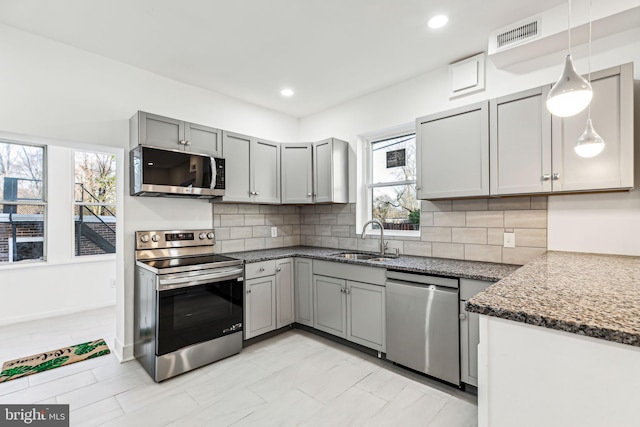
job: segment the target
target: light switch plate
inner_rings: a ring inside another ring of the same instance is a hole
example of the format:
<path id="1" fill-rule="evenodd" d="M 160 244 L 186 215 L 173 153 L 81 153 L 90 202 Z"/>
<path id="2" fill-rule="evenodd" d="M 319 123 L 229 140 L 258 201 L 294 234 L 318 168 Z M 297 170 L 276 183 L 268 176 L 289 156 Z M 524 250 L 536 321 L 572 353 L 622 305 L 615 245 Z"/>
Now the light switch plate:
<path id="1" fill-rule="evenodd" d="M 515 233 L 513 232 L 505 232 L 504 235 L 504 245 L 502 245 L 506 248 L 515 248 Z"/>
<path id="2" fill-rule="evenodd" d="M 277 227 L 273 226 L 272 228 L 271 226 L 271 237 L 277 237 Z"/>

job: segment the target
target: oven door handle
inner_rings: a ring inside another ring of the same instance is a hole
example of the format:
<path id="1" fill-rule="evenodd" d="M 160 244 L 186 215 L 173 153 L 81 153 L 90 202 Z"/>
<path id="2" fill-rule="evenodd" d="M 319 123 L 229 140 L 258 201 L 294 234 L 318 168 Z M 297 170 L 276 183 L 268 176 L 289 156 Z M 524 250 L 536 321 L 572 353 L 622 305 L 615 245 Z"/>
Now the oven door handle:
<path id="1" fill-rule="evenodd" d="M 224 272 L 177 278 L 169 279 L 160 279 L 158 284 L 157 291 L 163 291 L 194 286 L 223 281 L 236 279 L 242 277 L 243 273 L 243 268 L 238 268 L 238 269 L 229 271 L 229 270 L 224 271 Z"/>

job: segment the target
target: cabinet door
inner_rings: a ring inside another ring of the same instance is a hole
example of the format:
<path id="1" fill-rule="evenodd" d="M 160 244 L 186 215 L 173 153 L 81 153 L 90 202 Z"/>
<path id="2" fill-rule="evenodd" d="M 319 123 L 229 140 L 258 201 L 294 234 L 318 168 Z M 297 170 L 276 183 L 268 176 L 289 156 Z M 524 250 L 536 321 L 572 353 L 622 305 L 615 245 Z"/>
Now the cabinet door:
<path id="1" fill-rule="evenodd" d="M 332 139 L 328 139 L 315 143 L 314 144 L 314 155 L 313 159 L 314 167 L 314 201 L 317 203 L 325 203 L 333 201 L 333 193 L 332 195 L 333 186 L 332 182 L 333 178 L 332 145 Z"/>
<path id="2" fill-rule="evenodd" d="M 225 195 L 222 201 L 239 202 L 251 202 L 252 198 L 250 194 L 250 147 L 251 139 L 249 136 L 223 131 L 223 151 L 225 155 L 226 163 L 226 186 Z"/>
<path id="3" fill-rule="evenodd" d="M 466 301 L 460 301 L 459 313 L 461 314 L 460 319 L 460 339 L 461 381 L 474 386 L 478 386 L 478 356 L 479 334 L 479 315 L 476 313 L 472 313 L 465 311 L 464 305 Z"/>
<path id="4" fill-rule="evenodd" d="M 222 157 L 222 141 L 221 130 L 201 125 L 185 122 L 185 138 L 189 143 L 187 149 L 195 153 L 205 154 L 211 156 Z"/>
<path id="5" fill-rule="evenodd" d="M 292 257 L 276 261 L 276 328 L 280 328 L 284 326 L 294 323 L 294 300 L 293 277 L 294 270 Z"/>
<path id="6" fill-rule="evenodd" d="M 338 279 L 317 275 L 313 275 L 314 302 L 314 328 L 346 339 L 346 303 L 345 298 L 346 284 L 345 280 Z"/>
<path id="7" fill-rule="evenodd" d="M 275 311 L 276 295 L 276 281 L 275 276 L 267 276 L 262 278 L 252 279 L 245 281 L 245 307 L 244 338 L 248 339 L 276 329 L 276 315 Z"/>
<path id="8" fill-rule="evenodd" d="M 489 128 L 488 102 L 481 103 L 446 112 L 420 118 L 416 120 L 417 142 L 417 169 L 418 199 L 431 199 L 489 195 Z"/>
<path id="9" fill-rule="evenodd" d="M 251 144 L 251 186 L 253 194 L 253 201 L 259 203 L 280 203 L 280 144 L 260 140 L 254 140 Z"/>
<path id="10" fill-rule="evenodd" d="M 312 144 L 304 144 L 281 144 L 281 153 L 282 199 L 282 203 L 308 204 L 313 202 L 312 194 L 313 190 L 312 169 Z"/>
<path id="11" fill-rule="evenodd" d="M 549 87 L 539 88 L 490 101 L 490 115 L 491 119 L 490 130 L 490 192 L 495 195 L 540 193 L 551 191 L 551 115 L 547 109 L 545 103 Z"/>
<path id="12" fill-rule="evenodd" d="M 301 324 L 313 327 L 314 323 L 313 286 L 312 259 L 296 258 L 295 261 L 295 321 Z"/>
<path id="13" fill-rule="evenodd" d="M 591 82 L 594 93 L 590 108 L 593 125 L 596 131 L 605 140 L 605 149 L 593 158 L 583 158 L 577 155 L 574 150 L 575 143 L 585 129 L 588 109 L 573 117 L 553 119 L 553 172 L 558 177 L 552 182 L 553 192 L 570 191 L 580 191 L 625 188 L 633 188 L 633 75 L 632 64 L 626 64 L 621 66 L 593 73 Z"/>
<path id="14" fill-rule="evenodd" d="M 183 150 L 185 145 L 180 142 L 185 142 L 185 125 L 183 121 L 144 112 L 140 112 L 139 123 L 140 128 L 139 143 L 143 145 L 147 145 L 178 150 Z"/>
<path id="15" fill-rule="evenodd" d="M 351 281 L 347 281 L 347 339 L 363 346 L 382 352 L 386 352 L 385 340 L 385 288 L 381 286 Z"/>

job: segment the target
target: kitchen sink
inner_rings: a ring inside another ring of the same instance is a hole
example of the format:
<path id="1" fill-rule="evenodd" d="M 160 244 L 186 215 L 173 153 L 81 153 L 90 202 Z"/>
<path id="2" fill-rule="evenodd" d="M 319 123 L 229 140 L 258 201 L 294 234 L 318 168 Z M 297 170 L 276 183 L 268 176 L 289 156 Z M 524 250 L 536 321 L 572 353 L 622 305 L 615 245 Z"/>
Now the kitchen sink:
<path id="1" fill-rule="evenodd" d="M 367 253 L 360 253 L 347 252 L 343 253 L 339 253 L 332 255 L 344 259 L 361 260 L 373 262 L 382 262 L 391 259 L 387 257 L 382 257 L 379 255 Z"/>

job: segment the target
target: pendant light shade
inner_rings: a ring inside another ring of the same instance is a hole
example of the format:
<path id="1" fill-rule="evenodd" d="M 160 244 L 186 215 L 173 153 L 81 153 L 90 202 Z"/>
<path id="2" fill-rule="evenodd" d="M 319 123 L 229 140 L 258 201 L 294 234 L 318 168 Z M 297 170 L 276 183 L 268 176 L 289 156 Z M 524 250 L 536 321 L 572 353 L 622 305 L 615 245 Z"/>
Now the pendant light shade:
<path id="1" fill-rule="evenodd" d="M 588 158 L 593 157 L 602 152 L 605 146 L 605 143 L 603 139 L 594 129 L 591 118 L 589 116 L 585 130 L 578 139 L 574 148 L 577 154 L 582 157 Z"/>
<path id="2" fill-rule="evenodd" d="M 585 109 L 589 104 L 593 95 L 592 88 L 589 82 L 577 73 L 573 65 L 570 53 L 566 57 L 563 71 L 560 77 L 548 94 L 546 102 L 547 108 L 551 114 L 561 117 L 569 117 L 577 114 Z"/>

